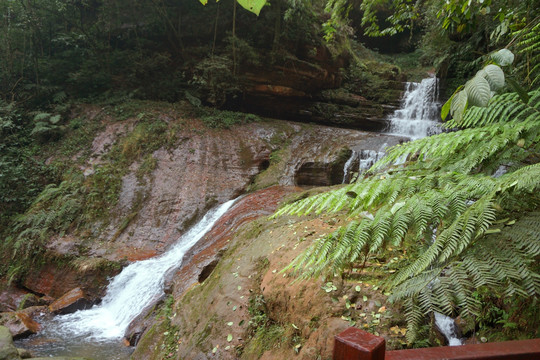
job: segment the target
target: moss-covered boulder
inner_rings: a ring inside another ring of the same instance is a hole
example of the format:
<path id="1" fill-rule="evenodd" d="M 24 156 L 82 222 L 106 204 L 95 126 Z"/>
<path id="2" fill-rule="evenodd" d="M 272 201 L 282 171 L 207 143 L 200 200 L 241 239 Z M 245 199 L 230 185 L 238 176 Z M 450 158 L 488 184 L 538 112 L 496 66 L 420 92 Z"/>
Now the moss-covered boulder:
<path id="1" fill-rule="evenodd" d="M 20 360 L 19 354 L 15 346 L 14 347 L 12 336 L 8 328 L 4 326 L 0 326 L 0 360 Z"/>

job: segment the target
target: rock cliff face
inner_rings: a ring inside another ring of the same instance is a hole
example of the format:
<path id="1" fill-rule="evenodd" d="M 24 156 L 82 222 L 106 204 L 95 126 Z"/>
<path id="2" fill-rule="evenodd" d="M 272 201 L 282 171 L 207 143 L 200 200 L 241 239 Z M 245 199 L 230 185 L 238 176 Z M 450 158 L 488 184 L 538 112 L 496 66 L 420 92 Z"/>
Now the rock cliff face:
<path id="1" fill-rule="evenodd" d="M 378 139 L 381 135 L 351 130 L 293 123 L 272 120 L 259 123 L 253 123 L 222 130 L 206 129 L 194 120 L 191 127 L 180 132 L 173 148 L 160 148 L 151 154 L 156 166 L 152 171 L 138 178 L 142 164 L 136 160 L 121 179 L 122 183 L 117 204 L 112 211 L 109 224 L 102 229 L 96 223 L 93 238 L 100 241 L 89 241 L 87 237 L 72 233 L 51 239 L 46 245 L 51 259 L 68 258 L 72 266 L 58 268 L 54 261 L 28 273 L 24 285 L 35 293 L 58 297 L 81 284 L 91 300 L 102 296 L 107 276 L 116 273 L 125 261 L 139 260 L 160 254 L 179 238 L 182 233 L 215 205 L 236 197 L 250 189 L 262 188 L 273 185 L 300 186 L 319 186 L 339 184 L 343 181 L 343 166 L 350 154 L 350 149 L 371 139 Z M 107 150 L 134 130 L 136 118 L 119 123 L 107 124 L 102 132 L 97 135 L 92 145 L 93 153 L 80 169 L 90 174 L 106 164 Z M 389 137 L 389 146 L 399 141 L 398 137 Z"/>
<path id="2" fill-rule="evenodd" d="M 282 241 L 280 235 L 271 235 L 252 244 L 232 240 L 240 229 L 245 229 L 246 224 L 274 212 L 281 200 L 303 188 L 341 184 L 343 177 L 343 166 L 355 148 L 378 149 L 383 142 L 390 146 L 399 143 L 400 138 L 355 130 L 272 120 L 232 126 L 228 129 L 208 129 L 199 120 L 187 117 L 178 109 L 153 109 L 152 115 L 164 124 L 163 143 L 144 156 L 135 157 L 131 162 L 114 162 L 114 151 L 126 149 L 140 125 L 140 115 L 117 121 L 111 116 L 101 116 L 107 110 L 86 106 L 84 110 L 86 125 L 99 122 L 100 126 L 91 143 L 91 149 L 67 155 L 61 154 L 49 161 L 64 161 L 72 164 L 89 180 L 105 167 L 120 166 L 122 175 L 116 201 L 104 221 L 103 217 L 81 230 L 74 228 L 64 234 L 55 235 L 45 244 L 46 250 L 42 266 L 30 269 L 25 278 L 24 287 L 36 294 L 57 298 L 76 288 L 87 305 L 104 295 L 108 276 L 114 275 L 127 263 L 161 254 L 213 206 L 247 193 L 223 218 L 185 257 L 182 268 L 169 281 L 169 290 L 177 304 L 187 302 L 193 306 L 198 301 L 191 289 L 201 283 L 221 281 L 223 261 L 224 250 L 247 246 L 247 253 L 238 264 L 230 257 L 226 262 L 232 274 L 236 268 L 241 269 L 242 284 L 233 286 L 247 291 L 241 300 L 234 298 L 247 326 L 249 319 L 249 300 L 254 293 L 271 297 L 260 283 L 263 274 L 260 259 Z M 184 333 L 194 333 L 182 348 L 182 357 L 209 355 L 205 338 L 192 338 L 200 332 L 205 332 L 205 324 L 192 324 L 194 314 L 184 313 L 185 322 L 173 322 Z M 148 342 L 158 325 L 149 308 L 133 325 L 127 336 L 133 345 L 142 335 L 145 342 L 137 353 L 140 358 L 148 358 Z M 222 302 L 232 301 L 233 284 L 230 289 L 224 289 L 219 311 L 223 311 Z M 253 330 L 241 325 L 234 331 L 237 336 L 246 336 Z M 12 290 L 11 302 L 25 295 L 18 290 Z M 318 343 L 327 332 L 322 330 L 313 343 Z M 336 326 L 330 321 L 324 325 L 327 330 Z M 12 310 L 17 306 L 14 302 L 5 309 Z"/>
<path id="3" fill-rule="evenodd" d="M 248 71 L 244 74 L 243 93 L 236 104 L 246 111 L 260 114 L 270 117 L 329 125 L 369 131 L 382 131 L 387 127 L 386 116 L 398 108 L 404 86 L 405 76 L 395 67 L 381 72 L 380 88 L 375 91 L 378 95 L 365 93 L 359 84 L 350 84 L 349 90 L 340 88 L 343 84 L 342 68 L 345 64 L 335 60 L 327 59 L 323 61 L 313 63 L 296 59 L 289 59 L 283 64 L 268 68 L 259 68 Z"/>

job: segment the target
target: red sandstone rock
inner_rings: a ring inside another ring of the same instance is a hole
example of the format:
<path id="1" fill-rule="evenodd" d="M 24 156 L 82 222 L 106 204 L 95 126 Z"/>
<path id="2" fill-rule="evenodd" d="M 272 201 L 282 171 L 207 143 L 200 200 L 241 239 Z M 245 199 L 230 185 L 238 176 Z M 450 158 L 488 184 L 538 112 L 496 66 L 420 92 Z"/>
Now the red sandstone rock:
<path id="1" fill-rule="evenodd" d="M 21 312 L 10 312 L 6 313 L 0 313 L 0 324 L 8 328 L 12 335 L 14 339 L 23 338 L 29 336 L 38 332 L 41 328 L 40 324 L 34 321 L 28 314 Z"/>
<path id="2" fill-rule="evenodd" d="M 38 305 L 40 302 L 38 298 L 33 294 L 27 291 L 23 290 L 11 285 L 4 284 L 0 284 L 0 312 L 5 312 L 14 311 L 18 309 L 25 308 L 32 306 Z"/>
<path id="3" fill-rule="evenodd" d="M 196 245 L 192 247 L 184 257 L 183 264 L 185 264 L 175 276 L 175 296 L 177 296 L 185 291 L 189 286 L 198 281 L 201 282 L 208 277 L 213 269 L 217 264 L 219 253 L 226 245 L 228 241 L 238 229 L 241 225 L 254 220 L 262 216 L 267 216 L 273 213 L 285 196 L 301 190 L 301 188 L 290 186 L 276 186 L 267 188 L 245 196 L 234 205 Z"/>
<path id="4" fill-rule="evenodd" d="M 36 333 L 40 331 L 41 329 L 41 325 L 37 322 L 32 319 L 29 315 L 23 312 L 17 312 L 16 314 L 17 316 L 21 321 L 32 333 Z"/>
<path id="5" fill-rule="evenodd" d="M 67 291 L 77 286 L 76 277 L 73 272 L 69 273 L 63 269 L 58 269 L 56 266 L 43 266 L 39 271 L 31 272 L 29 274 L 25 279 L 24 286 L 36 293 L 42 294 L 54 297 L 59 297 Z M 61 282 L 57 280 L 61 278 Z"/>
<path id="6" fill-rule="evenodd" d="M 50 303 L 55 299 L 63 295 L 72 289 L 79 287 L 83 288 L 87 299 L 93 301 L 103 296 L 103 293 L 109 278 L 118 272 L 119 268 L 95 265 L 87 266 L 83 265 L 76 267 L 68 266 L 59 268 L 57 264 L 53 263 L 42 266 L 40 269 L 31 270 L 26 277 L 23 285 L 32 292 L 45 295 L 40 301 L 44 304 Z M 88 261 L 93 261 L 97 263 L 100 260 L 105 264 L 106 260 L 100 259 L 91 259 Z"/>
<path id="7" fill-rule="evenodd" d="M 88 300 L 85 296 L 84 292 L 79 288 L 75 288 L 65 294 L 50 305 L 49 304 L 49 309 L 52 313 L 61 314 L 65 314 L 75 312 L 75 311 L 88 308 L 92 306 L 92 302 Z"/>

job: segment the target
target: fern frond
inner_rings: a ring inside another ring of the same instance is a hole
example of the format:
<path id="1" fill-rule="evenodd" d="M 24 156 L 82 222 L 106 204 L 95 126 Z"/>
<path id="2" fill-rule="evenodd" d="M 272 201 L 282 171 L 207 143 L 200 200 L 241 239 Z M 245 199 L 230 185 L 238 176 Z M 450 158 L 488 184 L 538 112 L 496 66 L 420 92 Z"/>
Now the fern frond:
<path id="1" fill-rule="evenodd" d="M 540 63 L 540 20 L 537 23 L 512 33 L 518 40 L 516 44 L 516 51 L 521 60 L 517 63 L 517 68 L 524 76 L 525 80 L 530 87 L 534 86 L 540 82 L 540 67 L 538 66 Z"/>

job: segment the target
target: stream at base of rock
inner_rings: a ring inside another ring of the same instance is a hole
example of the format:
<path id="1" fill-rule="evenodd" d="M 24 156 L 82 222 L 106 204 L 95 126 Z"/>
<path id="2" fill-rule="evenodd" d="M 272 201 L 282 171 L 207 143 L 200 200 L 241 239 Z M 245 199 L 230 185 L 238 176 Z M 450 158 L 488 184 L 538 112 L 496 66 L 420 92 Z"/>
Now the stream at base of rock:
<path id="1" fill-rule="evenodd" d="M 35 356 L 43 357 L 62 356 L 75 356 L 98 360 L 98 359 L 117 360 L 127 360 L 133 351 L 133 347 L 126 346 L 120 341 L 116 340 L 107 340 L 97 341 L 91 340 L 85 337 L 76 336 L 59 338 L 56 334 L 51 334 L 46 330 L 40 333 L 25 339 L 21 339 L 14 342 L 16 347 L 27 349 Z M 49 327 L 54 326 L 54 321 L 50 321 Z"/>
<path id="2" fill-rule="evenodd" d="M 188 231 L 166 252 L 160 256 L 145 260 L 135 262 L 124 268 L 120 274 L 113 278 L 107 288 L 107 292 L 101 303 L 87 310 L 80 310 L 74 313 L 52 317 L 44 317 L 41 322 L 43 330 L 37 335 L 16 344 L 40 355 L 70 355 L 74 354 L 99 359 L 113 359 L 120 360 L 129 357 L 131 349 L 123 345 L 122 338 L 131 321 L 145 309 L 163 297 L 164 291 L 165 277 L 181 265 L 185 253 L 202 238 L 227 211 L 234 204 L 235 200 L 231 200 L 208 212 L 195 226 Z"/>
<path id="3" fill-rule="evenodd" d="M 97 359 L 106 359 L 123 360 L 129 358 L 134 347 L 125 346 L 122 339 L 131 321 L 141 313 L 148 305 L 157 302 L 164 294 L 164 279 L 174 269 L 179 267 L 186 252 L 202 238 L 232 205 L 232 200 L 208 213 L 203 219 L 184 235 L 168 251 L 157 257 L 135 262 L 128 266 L 109 283 L 106 294 L 101 304 L 87 310 L 83 310 L 67 315 L 37 319 L 43 325 L 43 330 L 38 334 L 16 342 L 19 347 L 25 348 L 40 356 L 82 356 Z M 298 173 L 307 166 L 295 166 L 296 174 L 287 174 L 287 178 L 294 179 L 295 185 L 330 185 L 340 183 L 342 174 L 344 182 L 349 182 L 352 173 L 361 173 L 370 167 L 383 156 L 387 146 L 392 146 L 407 140 L 407 138 L 379 133 L 365 133 L 354 140 L 348 140 L 349 144 L 341 144 L 352 152 L 349 160 L 344 159 L 337 177 L 320 184 L 301 184 Z M 421 120 L 429 122 L 429 129 L 436 121 L 431 117 L 434 98 L 428 90 L 436 90 L 436 79 L 430 78 L 427 84 L 423 82 L 419 85 L 409 85 L 402 106 L 417 106 L 416 101 L 422 100 L 422 106 L 428 107 L 427 115 L 420 116 Z M 306 156 L 315 158 L 324 150 L 316 146 L 313 153 L 302 153 Z M 412 115 L 426 112 L 423 110 L 412 110 L 405 108 L 402 113 Z M 315 170 L 320 165 L 315 161 L 310 163 L 307 158 L 303 161 Z M 413 139 L 423 135 L 405 133 L 398 134 Z M 426 94 L 432 97 L 424 102 Z M 424 89 L 419 92 L 413 89 Z M 410 97 L 417 99 L 411 102 Z M 320 147 L 325 143 L 321 142 Z"/>

